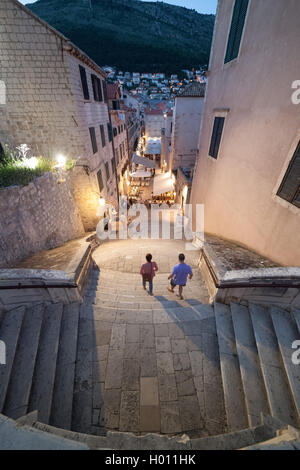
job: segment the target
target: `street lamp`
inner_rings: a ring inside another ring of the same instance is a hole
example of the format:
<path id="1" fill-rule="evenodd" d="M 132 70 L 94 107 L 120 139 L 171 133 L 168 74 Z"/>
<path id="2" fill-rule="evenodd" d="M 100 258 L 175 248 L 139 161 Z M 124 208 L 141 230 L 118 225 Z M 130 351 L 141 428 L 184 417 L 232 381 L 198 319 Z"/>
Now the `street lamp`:
<path id="1" fill-rule="evenodd" d="M 66 157 L 62 154 L 57 154 L 56 159 L 56 160 L 57 163 L 55 167 L 57 168 L 61 168 L 65 167 L 66 163 Z"/>

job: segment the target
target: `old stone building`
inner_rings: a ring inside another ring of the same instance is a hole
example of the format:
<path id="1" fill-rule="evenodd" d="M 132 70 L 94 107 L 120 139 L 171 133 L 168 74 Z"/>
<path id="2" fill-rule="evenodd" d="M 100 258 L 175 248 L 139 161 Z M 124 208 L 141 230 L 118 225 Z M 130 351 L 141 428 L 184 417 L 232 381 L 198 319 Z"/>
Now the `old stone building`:
<path id="1" fill-rule="evenodd" d="M 161 136 L 161 129 L 164 128 L 164 114 L 163 110 L 159 109 L 155 109 L 147 108 L 145 110 L 145 135 L 147 139 L 150 138 L 160 138 Z"/>
<path id="2" fill-rule="evenodd" d="M 120 195 L 123 196 L 127 195 L 127 180 L 126 176 L 129 160 L 129 148 L 127 136 L 126 116 L 126 112 L 123 108 L 121 97 L 121 92 L 120 85 L 116 83 L 114 84 L 108 84 L 107 87 L 108 101 L 112 127 L 113 131 L 113 138 L 118 184 L 118 190 Z"/>
<path id="3" fill-rule="evenodd" d="M 171 168 L 171 151 L 172 147 L 171 146 L 173 127 L 173 110 L 164 113 L 164 124 L 161 130 L 161 166 L 165 171 L 169 171 Z"/>
<path id="4" fill-rule="evenodd" d="M 171 167 L 175 170 L 180 167 L 187 168 L 194 168 L 197 156 L 199 134 L 203 111 L 204 106 L 205 88 L 205 84 L 197 82 L 193 82 L 188 85 L 176 96 L 173 118 L 172 147 L 172 160 Z"/>
<path id="5" fill-rule="evenodd" d="M 280 0 L 229 0 L 219 1 L 211 57 L 208 74 L 208 86 L 199 144 L 200 151 L 193 183 L 192 202 L 205 204 L 205 220 L 207 232 L 238 242 L 281 264 L 293 266 L 300 264 L 300 108 L 293 96 L 295 89 L 295 80 L 299 79 L 299 59 L 300 43 L 299 26 L 300 4 L 297 0 L 284 1 Z"/>
<path id="6" fill-rule="evenodd" d="M 77 161 L 73 173 L 73 179 L 76 198 L 83 222 L 86 231 L 94 229 L 98 219 L 97 213 L 100 195 L 107 202 L 117 205 L 117 188 L 111 126 L 108 109 L 105 79 L 106 75 L 99 66 L 61 34 L 39 18 L 16 0 L 2 0 L 0 6 L 0 40 L 1 44 L 0 55 L 0 79 L 6 84 L 6 104 L 0 107 L 0 142 L 14 146 L 24 143 L 30 146 L 35 154 L 55 159 L 58 154 L 62 154 L 68 159 Z"/>

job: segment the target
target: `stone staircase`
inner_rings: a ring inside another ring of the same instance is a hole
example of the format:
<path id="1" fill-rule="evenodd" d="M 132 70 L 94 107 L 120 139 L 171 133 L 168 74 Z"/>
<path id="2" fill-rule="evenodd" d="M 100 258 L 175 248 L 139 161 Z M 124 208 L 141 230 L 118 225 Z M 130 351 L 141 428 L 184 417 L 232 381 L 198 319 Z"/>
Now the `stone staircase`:
<path id="1" fill-rule="evenodd" d="M 221 370 L 224 392 L 225 406 L 229 432 L 259 425 L 261 412 L 266 413 L 286 423 L 298 428 L 300 424 L 300 366 L 292 364 L 293 342 L 300 339 L 300 313 L 298 309 L 288 312 L 276 307 L 264 307 L 252 304 L 248 307 L 235 304 L 229 306 L 222 304 L 214 304 L 220 355 Z"/>
<path id="2" fill-rule="evenodd" d="M 74 384 L 76 377 L 76 362 L 79 328 L 79 316 L 80 304 L 63 305 L 59 304 L 41 304 L 30 308 L 21 307 L 2 314 L 0 326 L 0 339 L 6 343 L 6 366 L 0 366 L 0 412 L 13 419 L 17 419 L 34 410 L 38 410 L 40 421 L 67 429 L 71 429 L 74 410 Z"/>
<path id="3" fill-rule="evenodd" d="M 7 366 L 0 366 L 0 413 L 15 420 L 37 410 L 40 429 L 55 433 L 58 428 L 88 435 L 106 436 L 106 431 L 133 431 L 132 439 L 136 439 L 141 430 L 131 426 L 129 414 L 128 429 L 117 409 L 105 417 L 105 398 L 96 395 L 98 390 L 108 388 L 108 381 L 117 380 L 121 369 L 111 369 L 109 350 L 113 350 L 117 360 L 124 361 L 129 372 L 128 383 L 122 393 L 139 394 L 142 367 L 150 367 L 150 354 L 139 362 L 139 372 L 131 374 L 137 359 L 134 347 L 138 342 L 134 337 L 131 341 L 131 355 L 124 358 L 117 352 L 125 346 L 129 334 L 133 336 L 137 323 L 144 335 L 139 341 L 160 358 L 172 353 L 164 350 L 167 336 L 175 347 L 193 337 L 193 348 L 187 353 L 192 360 L 190 384 L 195 392 L 189 392 L 187 401 L 179 395 L 177 400 L 194 404 L 196 417 L 193 421 L 194 438 L 201 439 L 190 448 L 222 448 L 226 433 L 238 437 L 234 448 L 244 447 L 276 436 L 262 431 L 261 413 L 269 415 L 287 425 L 300 428 L 300 366 L 293 365 L 291 358 L 293 352 L 292 343 L 300 338 L 300 310 L 288 312 L 278 308 L 255 305 L 221 304 L 207 305 L 207 292 L 200 274 L 196 272 L 194 282 L 188 285 L 185 292 L 185 300 L 181 301 L 166 290 L 168 282 L 165 275 L 158 275 L 155 280 L 154 297 L 149 296 L 141 289 L 140 275 L 94 269 L 90 277 L 83 304 L 42 304 L 31 307 L 22 307 L 0 314 L 0 339 L 5 342 L 7 349 Z M 210 416 L 201 408 L 201 399 L 209 400 L 208 393 L 202 396 L 196 385 L 198 358 L 200 354 L 210 373 L 218 393 L 210 397 L 216 408 Z M 155 440 L 161 438 L 162 445 L 168 445 L 168 435 L 181 435 L 193 430 L 183 426 L 183 421 L 165 432 L 163 437 L 158 429 Z M 110 448 L 119 448 L 126 434 L 110 432 Z M 246 438 L 248 429 L 258 429 L 255 441 Z M 166 375 L 176 375 L 175 387 L 180 391 L 176 370 Z M 199 355 L 195 346 L 201 334 L 204 342 L 199 345 Z M 95 382 L 95 363 L 98 368 L 96 374 L 103 374 Z M 151 440 L 141 437 L 151 450 Z M 111 424 L 118 414 L 120 425 Z M 160 414 L 167 413 L 167 407 L 163 404 Z M 155 371 L 166 366 L 154 364 Z M 172 337 L 171 332 L 176 330 L 178 336 Z M 98 353 L 105 354 L 96 360 Z M 179 409 L 182 418 L 184 407 Z M 153 371 L 145 376 L 158 374 Z M 137 387 L 131 387 L 137 380 Z"/>

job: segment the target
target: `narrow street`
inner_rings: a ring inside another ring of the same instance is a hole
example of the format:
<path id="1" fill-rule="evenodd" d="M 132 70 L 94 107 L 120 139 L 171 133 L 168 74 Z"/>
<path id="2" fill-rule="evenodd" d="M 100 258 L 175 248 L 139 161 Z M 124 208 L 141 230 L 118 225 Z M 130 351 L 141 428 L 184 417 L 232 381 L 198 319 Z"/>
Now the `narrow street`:
<path id="1" fill-rule="evenodd" d="M 178 261 L 178 254 L 185 251 L 184 241 L 166 240 L 126 240 L 106 242 L 95 251 L 94 258 L 99 268 L 94 270 L 85 296 L 82 323 L 87 318 L 93 322 L 94 339 L 92 380 L 93 386 L 93 433 L 99 433 L 101 429 L 125 431 L 137 433 L 158 432 L 172 435 L 184 432 L 191 436 L 203 436 L 220 434 L 225 431 L 225 417 L 215 321 L 213 309 L 208 303 L 208 294 L 204 283 L 197 269 L 198 251 L 186 252 L 186 260 L 193 268 L 194 276 L 185 289 L 183 302 L 167 290 L 169 273 Z M 143 290 L 139 269 L 149 251 L 160 268 L 154 280 L 154 298 Z M 87 420 L 90 413 L 87 409 Z"/>

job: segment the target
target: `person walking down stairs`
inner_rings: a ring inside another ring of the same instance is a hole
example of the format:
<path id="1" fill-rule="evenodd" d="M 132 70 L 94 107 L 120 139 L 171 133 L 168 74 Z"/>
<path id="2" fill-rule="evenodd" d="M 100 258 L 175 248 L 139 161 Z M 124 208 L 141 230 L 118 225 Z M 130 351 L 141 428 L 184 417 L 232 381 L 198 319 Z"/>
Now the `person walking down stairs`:
<path id="1" fill-rule="evenodd" d="M 185 255 L 180 253 L 179 258 L 179 264 L 176 265 L 173 269 L 172 274 L 167 278 L 172 281 L 171 282 L 171 286 L 167 289 L 172 293 L 174 293 L 174 290 L 177 285 L 179 288 L 179 292 L 178 296 L 182 301 L 183 299 L 183 287 L 185 287 L 188 279 L 192 279 L 193 275 L 192 268 L 188 265 L 185 262 Z"/>
<path id="2" fill-rule="evenodd" d="M 146 257 L 147 263 L 143 264 L 141 268 L 140 273 L 142 276 L 142 281 L 144 290 L 146 290 L 146 282 L 149 282 L 149 293 L 152 297 L 153 295 L 153 278 L 155 277 L 155 273 L 158 271 L 158 267 L 156 262 L 152 262 L 152 255 L 147 253 Z"/>

